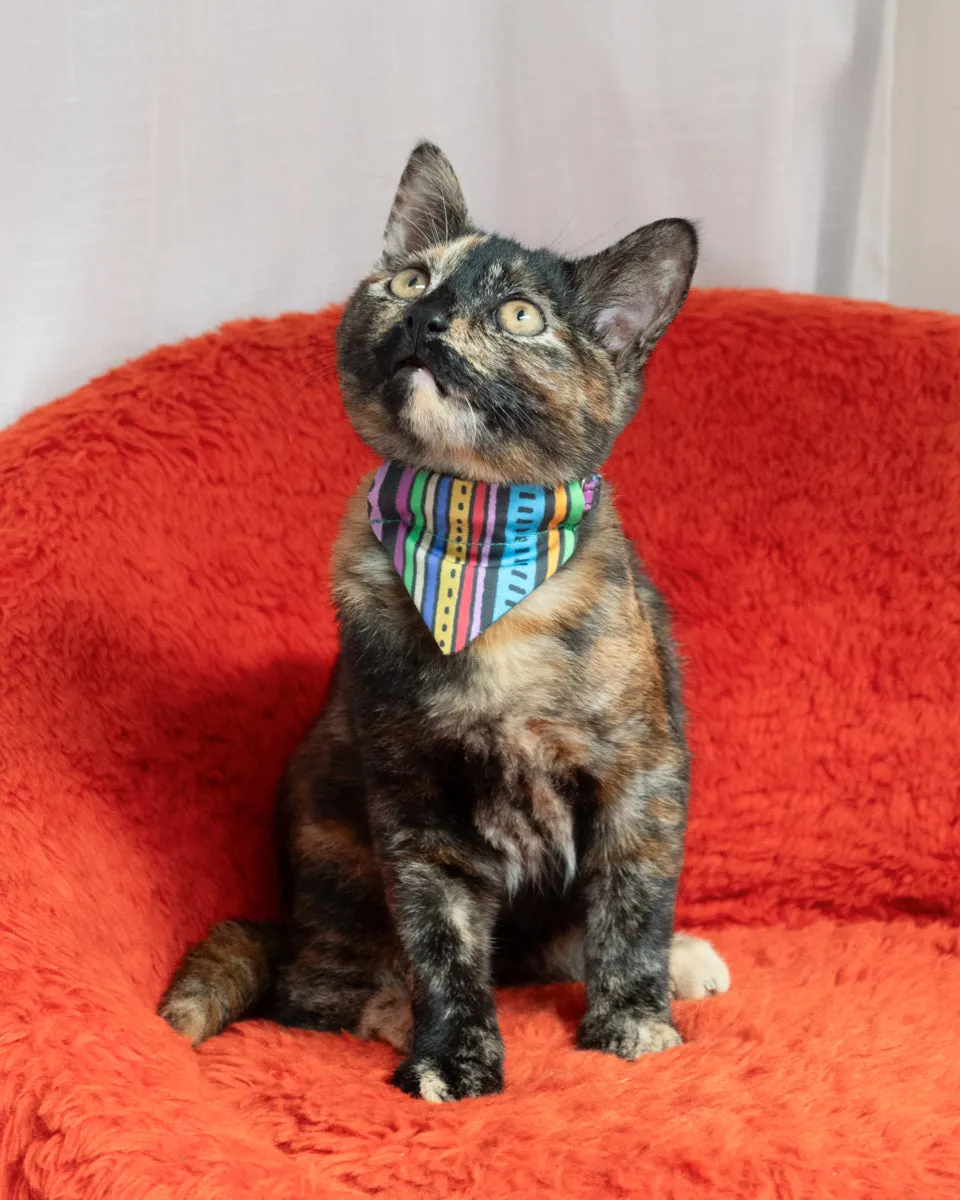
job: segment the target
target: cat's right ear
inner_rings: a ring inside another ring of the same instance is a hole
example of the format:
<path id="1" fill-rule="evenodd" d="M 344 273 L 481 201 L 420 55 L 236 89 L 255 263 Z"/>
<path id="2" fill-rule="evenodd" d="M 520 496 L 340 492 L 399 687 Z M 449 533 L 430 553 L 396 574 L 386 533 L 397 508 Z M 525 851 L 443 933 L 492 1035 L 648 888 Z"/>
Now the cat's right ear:
<path id="1" fill-rule="evenodd" d="M 438 147 L 425 141 L 415 147 L 405 167 L 384 233 L 384 251 L 387 258 L 402 259 L 428 246 L 449 241 L 470 231 L 467 209 L 458 180 L 450 162 Z"/>

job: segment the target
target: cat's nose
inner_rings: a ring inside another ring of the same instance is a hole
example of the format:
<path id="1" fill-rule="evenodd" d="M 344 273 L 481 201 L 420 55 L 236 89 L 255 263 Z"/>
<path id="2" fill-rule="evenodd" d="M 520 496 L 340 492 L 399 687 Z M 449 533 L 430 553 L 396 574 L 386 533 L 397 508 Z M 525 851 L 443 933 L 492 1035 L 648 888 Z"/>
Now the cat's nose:
<path id="1" fill-rule="evenodd" d="M 451 324 L 445 308 L 434 301 L 426 299 L 412 305 L 405 318 L 405 325 L 415 350 L 424 342 L 446 331 Z"/>

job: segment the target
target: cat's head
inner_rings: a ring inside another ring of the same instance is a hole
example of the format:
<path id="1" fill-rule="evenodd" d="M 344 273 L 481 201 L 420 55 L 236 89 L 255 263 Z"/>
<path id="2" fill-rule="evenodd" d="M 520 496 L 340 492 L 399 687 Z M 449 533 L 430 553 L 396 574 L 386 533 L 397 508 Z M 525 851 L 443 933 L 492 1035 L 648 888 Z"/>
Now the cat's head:
<path id="1" fill-rule="evenodd" d="M 642 227 L 597 255 L 571 260 L 478 230 L 470 221 L 457 177 L 439 148 L 424 142 L 413 151 L 402 177 L 387 225 L 382 260 L 349 299 L 338 333 L 338 363 L 347 413 L 362 438 L 379 454 L 415 467 L 486 481 L 555 483 L 588 476 L 599 468 L 638 405 L 643 365 L 685 299 L 696 262 L 697 240 L 693 225 L 683 219 L 664 220 Z"/>

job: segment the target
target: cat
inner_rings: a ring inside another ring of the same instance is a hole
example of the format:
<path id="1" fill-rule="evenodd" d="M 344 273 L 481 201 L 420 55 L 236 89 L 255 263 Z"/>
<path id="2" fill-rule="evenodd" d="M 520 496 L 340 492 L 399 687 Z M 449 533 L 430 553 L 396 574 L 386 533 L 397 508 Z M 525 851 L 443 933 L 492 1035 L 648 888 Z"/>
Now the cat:
<path id="1" fill-rule="evenodd" d="M 386 228 L 382 260 L 348 300 L 336 337 L 345 410 L 356 431 L 386 462 L 350 502 L 334 552 L 333 589 L 342 645 L 324 709 L 289 764 L 277 798 L 282 895 L 281 922 L 223 921 L 186 954 L 159 1006 L 161 1016 L 196 1044 L 246 1015 L 264 1015 L 288 1025 L 386 1039 L 405 1055 L 392 1080 L 403 1091 L 436 1103 L 502 1091 L 504 1053 L 494 1003 L 494 985 L 583 979 L 587 998 L 577 1045 L 629 1059 L 678 1045 L 669 1001 L 727 990 L 730 972 L 708 942 L 673 932 L 675 893 L 681 864 L 689 782 L 680 677 L 665 604 L 643 571 L 617 517 L 609 487 L 597 474 L 639 404 L 645 362 L 686 298 L 697 257 L 696 229 L 686 220 L 657 220 L 593 256 L 571 261 L 480 230 L 471 222 L 454 169 L 438 147 L 422 142 L 407 161 Z"/>

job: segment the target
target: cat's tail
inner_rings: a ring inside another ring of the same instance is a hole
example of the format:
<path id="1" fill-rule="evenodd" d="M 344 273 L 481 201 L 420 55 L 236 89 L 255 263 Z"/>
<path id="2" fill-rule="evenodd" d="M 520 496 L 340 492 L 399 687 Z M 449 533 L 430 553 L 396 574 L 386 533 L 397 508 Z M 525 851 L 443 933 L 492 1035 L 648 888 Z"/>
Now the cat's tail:
<path id="1" fill-rule="evenodd" d="M 220 1032 L 228 1025 L 261 1009 L 272 991 L 283 953 L 283 937 L 279 924 L 242 920 L 228 920 L 212 926 L 205 938 L 187 951 L 159 1005 L 158 1013 L 172 1028 L 190 1039 L 195 1045 Z"/>

